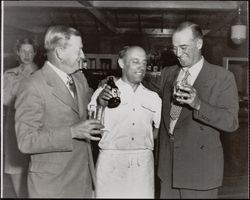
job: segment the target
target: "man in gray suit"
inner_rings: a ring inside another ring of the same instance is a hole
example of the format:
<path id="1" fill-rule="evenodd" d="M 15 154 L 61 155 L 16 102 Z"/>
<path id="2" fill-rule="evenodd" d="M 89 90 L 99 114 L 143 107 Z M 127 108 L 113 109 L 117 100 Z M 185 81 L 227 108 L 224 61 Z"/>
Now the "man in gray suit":
<path id="1" fill-rule="evenodd" d="M 18 146 L 21 152 L 31 155 L 31 160 L 29 165 L 28 180 L 28 187 L 29 197 L 34 198 L 88 198 L 92 197 L 94 178 L 94 169 L 91 149 L 90 144 L 90 140 L 100 140 L 94 134 L 100 134 L 103 127 L 98 120 L 87 120 L 87 105 L 91 97 L 91 93 L 85 77 L 82 73 L 78 71 L 80 60 L 85 57 L 82 48 L 82 40 L 79 32 L 72 28 L 65 26 L 52 26 L 47 31 L 45 37 L 45 46 L 48 58 L 43 67 L 21 84 L 19 88 L 15 105 L 16 109 L 16 113 L 15 117 L 16 123 L 16 131 Z"/>
<path id="2" fill-rule="evenodd" d="M 203 42 L 203 37 L 202 32 L 199 26 L 190 22 L 184 22 L 178 26 L 174 33 L 172 38 L 173 50 L 179 61 L 179 65 L 164 68 L 161 73 L 161 78 L 158 84 L 149 83 L 150 88 L 158 91 L 162 99 L 162 116 L 159 137 L 158 175 L 161 181 L 161 187 L 160 198 L 217 198 L 218 187 L 222 185 L 223 175 L 223 166 L 224 166 L 222 145 L 220 139 L 220 131 L 232 132 L 238 128 L 238 95 L 235 80 L 233 74 L 222 67 L 213 65 L 207 62 L 204 58 L 201 53 Z M 182 83 L 178 85 L 179 89 L 175 87 L 176 83 Z"/>

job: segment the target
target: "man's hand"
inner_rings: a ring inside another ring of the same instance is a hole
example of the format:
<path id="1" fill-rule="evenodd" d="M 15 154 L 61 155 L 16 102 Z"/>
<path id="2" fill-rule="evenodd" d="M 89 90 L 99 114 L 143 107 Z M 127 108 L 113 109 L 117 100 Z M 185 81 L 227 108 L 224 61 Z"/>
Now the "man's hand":
<path id="1" fill-rule="evenodd" d="M 195 88 L 188 84 L 184 85 L 180 85 L 179 87 L 179 90 L 174 92 L 176 99 L 179 103 L 184 104 L 184 103 L 189 105 L 192 108 L 196 110 L 198 110 L 200 109 L 201 101 L 198 96 L 197 92 Z"/>
<path id="2" fill-rule="evenodd" d="M 104 87 L 107 82 L 109 78 L 109 77 L 113 77 L 113 79 L 115 83 L 118 78 L 114 76 L 107 76 L 107 77 L 99 82 L 98 87 Z"/>
<path id="3" fill-rule="evenodd" d="M 102 138 L 98 137 L 93 137 L 99 134 L 103 135 L 101 134 L 104 132 L 100 129 L 104 128 L 104 127 L 99 120 L 96 120 L 93 119 L 89 120 L 81 121 L 75 124 L 71 127 L 71 132 L 72 138 L 84 139 L 88 139 L 96 141 L 98 141 Z"/>
<path id="4" fill-rule="evenodd" d="M 111 88 L 110 86 L 106 85 L 104 89 L 102 90 L 97 99 L 97 103 L 102 106 L 105 107 L 108 105 L 108 100 L 113 97 L 112 93 Z"/>

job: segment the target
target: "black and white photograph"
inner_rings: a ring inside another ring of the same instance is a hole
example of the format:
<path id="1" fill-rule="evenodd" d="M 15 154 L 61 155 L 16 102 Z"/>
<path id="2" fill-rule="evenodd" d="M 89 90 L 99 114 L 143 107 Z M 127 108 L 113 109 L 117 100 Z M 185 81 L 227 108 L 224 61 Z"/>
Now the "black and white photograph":
<path id="1" fill-rule="evenodd" d="M 100 1 L 73 0 L 69 1 L 49 0 L 45 1 L 19 0 L 17 1 L 1 1 L 1 172 L 0 197 L 4 199 L 52 198 L 113 199 L 249 199 L 249 1 Z"/>

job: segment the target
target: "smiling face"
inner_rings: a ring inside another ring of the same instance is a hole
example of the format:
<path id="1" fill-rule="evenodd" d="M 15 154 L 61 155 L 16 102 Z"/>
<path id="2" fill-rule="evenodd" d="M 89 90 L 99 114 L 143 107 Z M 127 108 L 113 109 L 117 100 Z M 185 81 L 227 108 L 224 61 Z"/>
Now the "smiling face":
<path id="1" fill-rule="evenodd" d="M 193 35 L 192 30 L 189 28 L 187 28 L 175 33 L 174 34 L 172 40 L 173 47 L 173 51 L 180 63 L 182 67 L 190 67 L 196 63 L 201 59 L 201 54 L 202 40 L 198 38 L 194 38 Z"/>
<path id="2" fill-rule="evenodd" d="M 122 79 L 126 82 L 131 85 L 136 85 L 140 83 L 144 77 L 145 75 L 147 62 L 146 57 L 146 53 L 142 48 L 138 47 L 133 47 L 129 49 L 128 49 L 125 56 L 118 61 L 122 70 Z"/>
<path id="3" fill-rule="evenodd" d="M 62 69 L 65 73 L 70 74 L 74 72 L 79 69 L 80 65 L 80 59 L 84 59 L 85 57 L 85 56 L 82 50 L 83 45 L 82 44 L 82 40 L 80 36 L 76 36 L 72 35 L 69 40 L 68 40 L 65 48 L 59 47 L 58 51 L 60 55 L 61 61 L 61 71 Z"/>
<path id="4" fill-rule="evenodd" d="M 17 56 L 18 55 L 20 59 L 23 64 L 27 65 L 32 63 L 35 56 L 35 52 L 33 46 L 30 44 L 22 44 L 20 47 L 19 51 L 17 52 Z"/>

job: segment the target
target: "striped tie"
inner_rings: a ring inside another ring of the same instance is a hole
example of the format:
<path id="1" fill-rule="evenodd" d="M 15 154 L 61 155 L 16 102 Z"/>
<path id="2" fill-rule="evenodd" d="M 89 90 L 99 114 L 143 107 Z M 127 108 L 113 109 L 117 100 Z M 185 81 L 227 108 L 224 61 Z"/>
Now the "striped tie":
<path id="1" fill-rule="evenodd" d="M 71 75 L 68 75 L 67 77 L 68 81 L 67 79 L 67 85 L 68 85 L 70 90 L 72 91 L 70 92 L 73 92 L 75 98 L 76 93 L 76 89 L 74 81 Z"/>
<path id="2" fill-rule="evenodd" d="M 170 116 L 172 120 L 176 120 L 179 116 L 181 112 L 182 106 L 177 105 L 172 102 L 171 105 Z M 188 77 L 190 74 L 188 70 L 186 70 L 184 77 L 181 82 L 182 85 L 188 84 Z"/>

